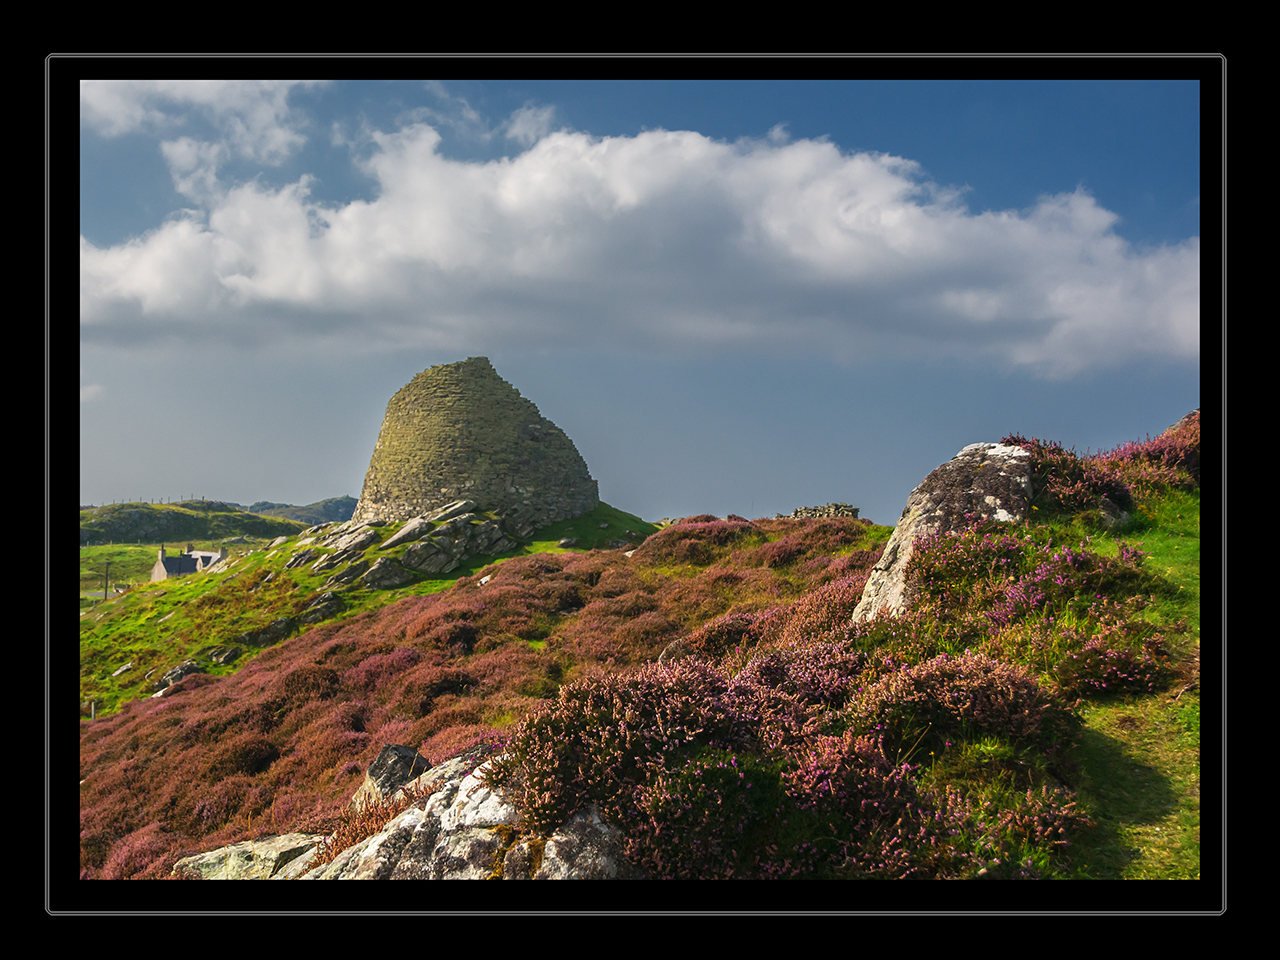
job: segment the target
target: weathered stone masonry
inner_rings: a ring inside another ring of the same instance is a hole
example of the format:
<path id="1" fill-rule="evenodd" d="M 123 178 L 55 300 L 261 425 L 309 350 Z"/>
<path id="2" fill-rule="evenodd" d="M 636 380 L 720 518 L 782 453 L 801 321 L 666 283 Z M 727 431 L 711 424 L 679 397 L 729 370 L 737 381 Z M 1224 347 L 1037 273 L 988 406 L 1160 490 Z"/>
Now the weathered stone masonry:
<path id="1" fill-rule="evenodd" d="M 400 523 L 459 499 L 473 500 L 481 510 L 520 514 L 540 526 L 588 512 L 598 506 L 598 488 L 580 454 L 564 432 L 540 414 L 536 406 L 498 375 L 486 357 L 473 357 L 461 362 L 430 367 L 394 395 L 389 403 L 353 519 L 357 524 L 376 517 Z"/>

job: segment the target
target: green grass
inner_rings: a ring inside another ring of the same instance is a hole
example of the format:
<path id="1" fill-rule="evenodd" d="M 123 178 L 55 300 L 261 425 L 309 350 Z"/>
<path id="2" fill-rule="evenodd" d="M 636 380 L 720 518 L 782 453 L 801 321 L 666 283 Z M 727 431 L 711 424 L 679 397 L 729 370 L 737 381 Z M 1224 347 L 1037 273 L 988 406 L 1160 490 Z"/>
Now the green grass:
<path id="1" fill-rule="evenodd" d="M 1077 788 L 1082 802 L 1097 824 L 1075 847 L 1072 858 L 1076 878 L 1115 879 L 1198 879 L 1200 875 L 1200 697 L 1198 687 L 1183 689 L 1198 680 L 1200 637 L 1200 493 L 1175 490 L 1139 502 L 1136 518 L 1115 536 L 1093 533 L 1089 548 L 1114 557 L 1122 541 L 1149 553 L 1143 567 L 1164 581 L 1152 604 L 1142 612 L 1147 620 L 1166 623 L 1186 620 L 1188 631 L 1170 636 L 1170 654 L 1179 675 L 1173 689 L 1148 695 L 1090 699 L 1083 711 L 1085 730 L 1075 758 L 1079 773 Z M 1053 529 L 1068 544 L 1090 534 L 1079 525 L 1064 524 Z"/>
<path id="2" fill-rule="evenodd" d="M 1076 877 L 1100 879 L 1200 879 L 1200 694 L 1189 691 L 1174 700 L 1166 696 L 1128 697 L 1112 703 L 1091 704 L 1085 711 L 1086 729 L 1076 756 L 1080 772 L 1076 790 L 1097 825 L 1078 841 L 1072 855 Z"/>
<path id="3" fill-rule="evenodd" d="M 98 716 L 113 713 L 128 701 L 150 695 L 157 675 L 188 658 L 201 659 L 210 675 L 234 673 L 261 650 L 245 646 L 239 660 L 221 666 L 196 655 L 211 647 L 230 644 L 243 633 L 264 628 L 277 618 L 296 615 L 323 590 L 334 569 L 314 575 L 308 565 L 285 571 L 296 537 L 282 548 L 267 552 L 264 542 L 230 545 L 230 561 L 223 569 L 150 583 L 150 575 L 160 544 L 81 546 L 80 702 L 83 714 L 90 703 Z M 538 530 L 534 541 L 497 556 L 473 556 L 447 575 L 425 578 L 395 591 L 348 588 L 341 593 L 346 607 L 337 619 L 346 619 L 407 597 L 434 594 L 494 563 L 522 555 L 547 552 L 560 553 L 603 547 L 615 539 L 627 539 L 637 544 L 658 528 L 634 516 L 602 503 L 591 513 Z M 111 584 L 134 583 L 128 592 L 102 601 L 102 571 L 109 560 Z M 407 546 L 381 552 L 375 542 L 364 553 L 369 561 L 402 555 Z M 560 548 L 557 541 L 572 536 L 580 541 L 574 548 Z M 129 662 L 134 667 L 117 677 L 111 674 Z M 385 540 L 397 528 L 387 527 L 379 540 Z M 270 584 L 261 582 L 268 573 L 273 575 Z"/>

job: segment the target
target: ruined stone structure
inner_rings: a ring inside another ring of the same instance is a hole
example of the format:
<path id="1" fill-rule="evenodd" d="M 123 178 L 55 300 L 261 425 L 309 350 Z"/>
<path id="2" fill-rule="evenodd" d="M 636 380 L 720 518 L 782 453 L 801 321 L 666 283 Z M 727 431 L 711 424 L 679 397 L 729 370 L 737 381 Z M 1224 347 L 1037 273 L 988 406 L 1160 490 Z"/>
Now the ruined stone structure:
<path id="1" fill-rule="evenodd" d="M 479 510 L 493 510 L 541 526 L 588 512 L 598 505 L 598 488 L 580 454 L 564 432 L 540 414 L 536 406 L 498 375 L 487 358 L 474 356 L 464 361 L 432 367 L 422 372 L 391 398 L 352 520 L 356 524 L 377 518 L 400 523 L 460 499 L 473 500 Z"/>

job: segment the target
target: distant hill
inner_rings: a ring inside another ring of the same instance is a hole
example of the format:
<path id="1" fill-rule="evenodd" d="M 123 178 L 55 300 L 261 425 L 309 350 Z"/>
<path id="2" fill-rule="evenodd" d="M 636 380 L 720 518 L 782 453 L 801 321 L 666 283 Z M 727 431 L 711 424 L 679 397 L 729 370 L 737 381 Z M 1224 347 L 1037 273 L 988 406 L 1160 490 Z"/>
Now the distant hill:
<path id="1" fill-rule="evenodd" d="M 300 506 L 262 501 L 257 502 L 245 509 L 249 512 L 265 516 L 276 517 L 299 521 L 311 525 L 333 521 L 345 521 L 352 518 L 358 500 L 349 496 L 342 496 L 321 501 L 304 506 Z"/>
<path id="2" fill-rule="evenodd" d="M 159 543 L 183 540 L 216 540 L 239 536 L 274 538 L 283 535 L 291 535 L 308 526 L 308 522 L 247 512 L 239 505 L 219 501 L 194 500 L 169 504 L 129 503 L 80 508 L 80 545 L 96 543 Z"/>

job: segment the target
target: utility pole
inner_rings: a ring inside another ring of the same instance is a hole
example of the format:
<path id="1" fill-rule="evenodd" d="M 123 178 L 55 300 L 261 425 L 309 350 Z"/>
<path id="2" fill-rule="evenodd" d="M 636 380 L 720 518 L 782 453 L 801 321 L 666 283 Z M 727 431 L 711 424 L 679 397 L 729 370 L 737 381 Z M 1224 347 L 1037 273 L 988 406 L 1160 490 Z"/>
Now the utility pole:
<path id="1" fill-rule="evenodd" d="M 110 561 L 106 561 L 106 568 L 104 572 L 104 602 L 108 599 L 109 569 Z"/>

